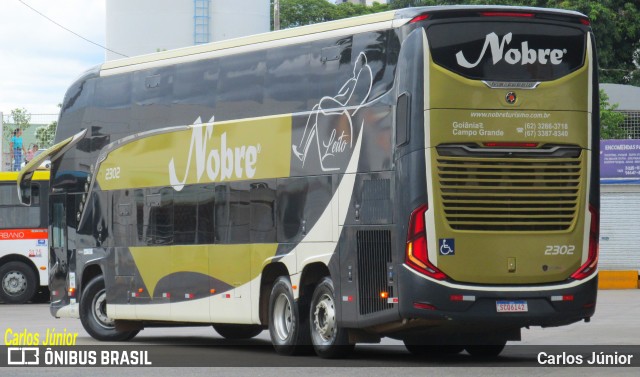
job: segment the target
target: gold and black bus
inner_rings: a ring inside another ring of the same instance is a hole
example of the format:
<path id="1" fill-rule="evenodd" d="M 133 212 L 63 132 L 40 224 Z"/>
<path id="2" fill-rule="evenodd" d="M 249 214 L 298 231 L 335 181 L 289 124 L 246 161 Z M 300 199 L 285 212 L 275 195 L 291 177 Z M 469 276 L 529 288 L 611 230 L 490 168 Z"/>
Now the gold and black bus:
<path id="1" fill-rule="evenodd" d="M 413 353 L 467 351 L 472 354 L 495 355 L 526 326 L 559 326 L 590 319 L 596 309 L 599 191 L 598 184 L 599 117 L 595 44 L 588 18 L 576 12 L 538 8 L 461 6 L 410 8 L 108 62 L 84 74 L 66 93 L 56 137 L 58 143 L 46 154 L 52 157 L 51 193 L 52 315 L 79 317 L 88 333 L 99 340 L 127 340 L 145 327 L 172 324 L 212 325 L 225 338 L 250 338 L 267 328 L 278 353 L 293 354 L 312 346 L 323 358 L 344 355 L 358 342 L 378 342 L 382 336 L 401 339 Z"/>

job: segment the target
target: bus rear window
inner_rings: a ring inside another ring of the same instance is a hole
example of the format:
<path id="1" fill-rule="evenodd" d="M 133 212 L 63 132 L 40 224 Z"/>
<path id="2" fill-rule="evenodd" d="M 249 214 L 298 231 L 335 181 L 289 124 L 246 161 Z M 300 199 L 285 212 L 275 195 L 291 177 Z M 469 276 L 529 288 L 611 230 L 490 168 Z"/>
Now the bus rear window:
<path id="1" fill-rule="evenodd" d="M 581 67 L 584 63 L 586 40 L 585 32 L 576 27 L 542 23 L 500 22 L 478 21 L 474 22 L 433 24 L 427 28 L 427 34 L 433 59 L 435 63 L 447 69 L 470 79 L 506 81 L 546 81 L 560 78 Z"/>

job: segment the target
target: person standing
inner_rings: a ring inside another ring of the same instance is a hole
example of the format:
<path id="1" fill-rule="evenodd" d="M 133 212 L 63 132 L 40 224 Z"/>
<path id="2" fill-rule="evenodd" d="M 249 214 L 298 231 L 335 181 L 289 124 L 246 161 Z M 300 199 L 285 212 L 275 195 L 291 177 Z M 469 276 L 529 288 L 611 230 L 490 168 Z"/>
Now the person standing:
<path id="1" fill-rule="evenodd" d="M 14 130 L 13 135 L 10 142 L 10 149 L 13 154 L 13 171 L 19 171 L 21 167 L 22 157 L 25 152 L 23 144 L 22 135 L 22 130 L 18 128 Z"/>
<path id="2" fill-rule="evenodd" d="M 25 164 L 28 164 L 34 157 L 38 149 L 38 145 L 37 144 L 33 144 L 27 151 L 26 153 L 25 160 Z"/>

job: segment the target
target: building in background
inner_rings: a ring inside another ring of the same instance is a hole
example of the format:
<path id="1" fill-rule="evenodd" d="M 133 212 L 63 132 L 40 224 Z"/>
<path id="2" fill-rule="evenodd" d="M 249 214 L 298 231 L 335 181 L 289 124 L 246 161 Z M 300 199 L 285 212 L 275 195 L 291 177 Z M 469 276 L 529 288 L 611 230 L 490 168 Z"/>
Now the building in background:
<path id="1" fill-rule="evenodd" d="M 627 132 L 630 139 L 640 139 L 640 87 L 628 85 L 614 84 L 601 84 L 600 87 L 608 95 L 610 104 L 617 104 L 617 108 L 616 111 L 625 114 L 625 121 L 623 127 Z"/>
<path id="2" fill-rule="evenodd" d="M 625 122 L 623 128 L 627 131 L 628 139 L 620 140 L 601 140 L 600 164 L 601 192 L 600 251 L 599 269 L 604 270 L 623 270 L 640 271 L 640 232 L 638 231 L 640 222 L 640 87 L 615 84 L 601 84 L 600 88 L 609 96 L 609 103 L 618 105 L 617 111 L 625 114 Z"/>
<path id="3" fill-rule="evenodd" d="M 134 56 L 228 39 L 270 31 L 270 0 L 108 0 L 106 4 L 106 46 L 111 50 L 129 56 Z M 124 57 L 107 50 L 106 61 Z"/>

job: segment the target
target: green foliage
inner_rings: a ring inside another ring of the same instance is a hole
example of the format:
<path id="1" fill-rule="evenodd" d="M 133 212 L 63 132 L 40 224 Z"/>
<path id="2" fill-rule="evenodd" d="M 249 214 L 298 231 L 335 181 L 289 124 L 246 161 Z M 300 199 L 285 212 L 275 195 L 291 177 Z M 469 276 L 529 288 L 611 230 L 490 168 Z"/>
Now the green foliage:
<path id="1" fill-rule="evenodd" d="M 600 90 L 600 107 L 601 139 L 624 139 L 628 137 L 627 131 L 621 127 L 625 119 L 625 115 L 615 111 L 619 105 L 615 104 L 609 104 L 609 98 L 603 90 Z"/>
<path id="2" fill-rule="evenodd" d="M 11 111 L 10 122 L 8 122 L 4 125 L 3 136 L 3 140 L 9 140 L 13 134 L 13 132 L 16 128 L 20 128 L 23 132 L 31 126 L 30 122 L 31 118 L 30 112 L 29 114 L 26 109 L 22 108 L 22 109 L 17 108 L 12 110 Z"/>
<path id="3" fill-rule="evenodd" d="M 48 148 L 52 146 L 55 138 L 55 134 L 57 126 L 57 121 L 55 121 L 45 126 L 38 127 L 35 132 L 36 143 L 40 149 L 44 149 Z"/>
<path id="4" fill-rule="evenodd" d="M 419 6 L 456 5 L 499 5 L 544 7 L 578 11 L 588 16 L 591 20 L 598 45 L 598 55 L 600 82 L 627 84 L 640 86 L 640 1 L 636 0 L 505 0 L 395 0 L 389 4 L 374 3 L 371 7 L 347 2 L 336 5 L 325 0 L 280 0 L 281 28 L 286 28 L 305 25 L 394 9 Z"/>
<path id="5" fill-rule="evenodd" d="M 531 6 L 571 10 L 581 12 L 589 17 L 597 41 L 600 82 L 626 84 L 640 86 L 640 2 L 624 0 L 602 0 L 598 1 L 586 0 L 535 0 L 531 1 L 517 0 L 502 0 L 498 1 L 486 0 L 467 0 L 461 1 L 449 0 L 395 0 L 390 6 L 395 9 L 411 6 L 450 5 L 458 4 L 479 5 L 483 4 L 492 5 Z"/>
<path id="6" fill-rule="evenodd" d="M 334 11 L 335 5 L 325 0 L 279 0 L 280 10 L 280 25 L 281 29 L 312 24 L 327 21 L 334 20 Z"/>

